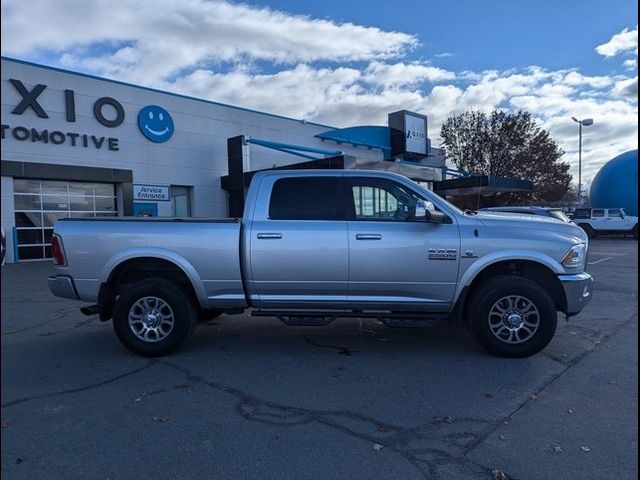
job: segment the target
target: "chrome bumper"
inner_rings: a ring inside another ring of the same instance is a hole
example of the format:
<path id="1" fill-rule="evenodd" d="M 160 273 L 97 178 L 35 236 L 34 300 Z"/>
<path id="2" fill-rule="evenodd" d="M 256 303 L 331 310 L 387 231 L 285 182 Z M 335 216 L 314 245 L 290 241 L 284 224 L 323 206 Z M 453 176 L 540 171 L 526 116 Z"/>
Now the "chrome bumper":
<path id="1" fill-rule="evenodd" d="M 69 276 L 60 275 L 62 276 L 58 276 L 48 277 L 48 284 L 51 291 L 54 295 L 59 297 L 64 298 L 75 300 L 79 300 L 73 281 L 73 279 Z"/>
<path id="2" fill-rule="evenodd" d="M 568 316 L 572 316 L 578 314 L 589 302 L 592 296 L 593 278 L 590 274 L 584 272 L 579 274 L 565 275 L 560 275 L 558 277 L 562 284 L 564 290 L 566 301 L 566 310 L 564 313 Z"/>

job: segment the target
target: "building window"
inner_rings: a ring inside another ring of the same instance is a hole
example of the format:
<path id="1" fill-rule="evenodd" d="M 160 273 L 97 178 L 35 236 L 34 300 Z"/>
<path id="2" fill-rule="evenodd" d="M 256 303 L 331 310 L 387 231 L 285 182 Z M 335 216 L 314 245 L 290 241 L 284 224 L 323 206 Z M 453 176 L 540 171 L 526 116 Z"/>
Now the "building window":
<path id="1" fill-rule="evenodd" d="M 171 208 L 171 217 L 191 217 L 191 187 L 183 186 L 176 186 L 172 185 L 170 188 Z"/>
<path id="2" fill-rule="evenodd" d="M 34 179 L 14 179 L 14 216 L 16 229 L 18 261 L 51 259 L 51 239 L 54 223 L 61 218 L 88 218 L 117 215 L 117 200 L 114 184 L 99 183 L 54 181 Z"/>

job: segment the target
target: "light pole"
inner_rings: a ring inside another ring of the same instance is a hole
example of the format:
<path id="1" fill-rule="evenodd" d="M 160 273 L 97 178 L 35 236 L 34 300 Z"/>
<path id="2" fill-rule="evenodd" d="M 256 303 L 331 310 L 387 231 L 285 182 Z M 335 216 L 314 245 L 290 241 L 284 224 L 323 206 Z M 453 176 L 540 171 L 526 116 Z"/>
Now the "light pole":
<path id="1" fill-rule="evenodd" d="M 582 150 L 582 126 L 589 126 L 594 123 L 592 118 L 587 118 L 582 120 L 572 117 L 572 120 L 579 124 L 579 174 L 578 187 L 577 202 L 577 206 L 582 206 L 582 188 L 581 176 Z"/>

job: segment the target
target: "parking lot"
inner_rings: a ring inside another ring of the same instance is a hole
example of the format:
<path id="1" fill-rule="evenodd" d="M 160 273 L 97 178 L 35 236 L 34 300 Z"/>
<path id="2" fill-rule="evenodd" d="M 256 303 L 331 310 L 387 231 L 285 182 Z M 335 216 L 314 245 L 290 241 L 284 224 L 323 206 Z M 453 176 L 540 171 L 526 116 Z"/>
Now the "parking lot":
<path id="1" fill-rule="evenodd" d="M 199 326 L 188 347 L 169 357 L 151 360 L 133 356 L 119 344 L 109 323 L 79 313 L 80 304 L 51 296 L 45 282 L 51 265 L 38 263 L 2 266 L 2 477 L 9 479 L 89 478 L 93 479 L 200 478 L 232 479 L 465 479 L 469 478 L 558 479 L 637 479 L 637 259 L 637 242 L 624 237 L 592 241 L 588 269 L 597 278 L 593 300 L 581 315 L 559 325 L 555 338 L 543 353 L 527 359 L 497 359 L 482 352 L 464 329 L 442 324 L 431 329 L 389 329 L 372 320 L 339 320 L 326 327 L 288 327 L 273 319 L 252 319 L 243 315 L 224 316 Z"/>

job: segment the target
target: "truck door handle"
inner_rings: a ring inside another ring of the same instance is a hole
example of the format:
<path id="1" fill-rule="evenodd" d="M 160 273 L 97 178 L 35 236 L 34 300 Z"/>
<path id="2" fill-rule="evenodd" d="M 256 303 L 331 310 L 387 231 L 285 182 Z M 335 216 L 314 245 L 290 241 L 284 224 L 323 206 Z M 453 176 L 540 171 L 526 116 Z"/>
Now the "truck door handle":
<path id="1" fill-rule="evenodd" d="M 381 240 L 383 235 L 379 234 L 356 234 L 356 240 Z"/>
<path id="2" fill-rule="evenodd" d="M 257 236 L 258 239 L 280 239 L 282 238 L 282 234 L 280 233 L 258 233 Z"/>

